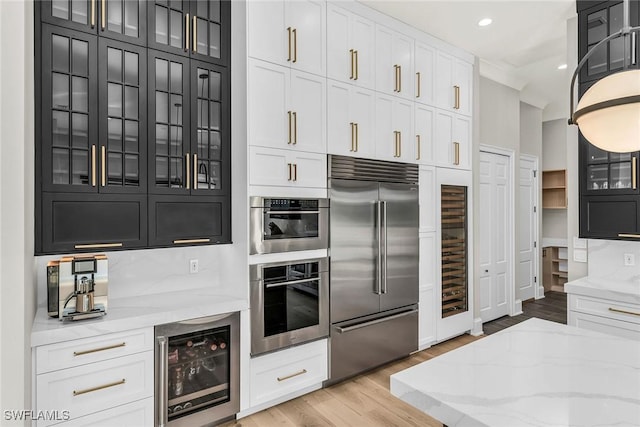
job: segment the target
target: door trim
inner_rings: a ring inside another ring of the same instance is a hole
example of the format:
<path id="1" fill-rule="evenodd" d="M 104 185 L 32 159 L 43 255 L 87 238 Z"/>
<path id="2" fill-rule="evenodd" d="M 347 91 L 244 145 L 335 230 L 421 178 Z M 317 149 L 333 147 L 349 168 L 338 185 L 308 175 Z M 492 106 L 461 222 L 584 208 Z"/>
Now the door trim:
<path id="1" fill-rule="evenodd" d="M 515 277 L 515 220 L 515 151 L 510 149 L 484 144 L 480 144 L 479 151 L 491 154 L 501 155 L 508 158 L 510 178 L 509 180 L 510 188 L 509 193 L 510 203 L 507 204 L 508 208 L 506 215 L 508 223 L 507 228 L 509 233 L 508 244 L 508 268 L 507 279 L 513 284 L 507 288 L 507 297 L 509 308 L 509 316 L 513 316 L 519 314 L 518 308 L 516 304 L 515 293 L 516 282 Z M 479 271 L 473 271 L 476 278 L 475 283 L 479 284 Z M 480 265 L 477 261 L 473 265 Z"/>
<path id="2" fill-rule="evenodd" d="M 534 216 L 534 241 L 538 243 L 535 249 L 533 258 L 534 264 L 534 274 L 536 278 L 538 278 L 536 285 L 534 288 L 534 299 L 539 299 L 544 298 L 544 289 L 541 278 L 540 264 L 541 248 L 542 247 L 539 233 L 541 226 L 540 221 L 541 219 L 539 209 L 535 209 Z M 541 200 L 540 187 L 541 172 L 539 166 L 539 158 L 536 156 L 528 154 L 520 154 L 520 160 L 527 160 L 534 163 L 534 169 L 537 173 L 533 180 L 533 190 L 537 197 L 536 196 L 535 206 L 538 207 L 542 206 Z"/>

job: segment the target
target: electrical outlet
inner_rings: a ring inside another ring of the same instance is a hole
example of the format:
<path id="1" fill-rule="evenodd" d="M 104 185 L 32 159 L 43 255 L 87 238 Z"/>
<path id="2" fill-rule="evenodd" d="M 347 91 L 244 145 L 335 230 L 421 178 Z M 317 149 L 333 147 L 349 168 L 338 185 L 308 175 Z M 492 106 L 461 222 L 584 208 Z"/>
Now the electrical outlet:
<path id="1" fill-rule="evenodd" d="M 635 264 L 635 258 L 634 254 L 626 253 L 624 255 L 624 265 L 627 266 L 634 266 Z"/>
<path id="2" fill-rule="evenodd" d="M 198 264 L 198 260 L 196 259 L 192 259 L 194 260 L 190 260 L 189 269 L 190 273 L 193 274 L 198 273 L 199 266 Z"/>

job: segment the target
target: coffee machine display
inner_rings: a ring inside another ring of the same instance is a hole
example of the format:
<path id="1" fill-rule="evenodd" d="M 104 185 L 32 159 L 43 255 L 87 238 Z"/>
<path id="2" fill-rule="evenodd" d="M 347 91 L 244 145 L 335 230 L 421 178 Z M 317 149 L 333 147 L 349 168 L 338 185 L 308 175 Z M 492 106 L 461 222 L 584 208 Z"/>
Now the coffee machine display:
<path id="1" fill-rule="evenodd" d="M 105 315 L 107 311 L 108 281 L 107 270 L 107 257 L 103 254 L 86 256 L 64 257 L 59 260 L 49 262 L 47 266 L 48 312 L 50 317 L 56 317 L 62 320 L 76 320 L 99 317 Z"/>

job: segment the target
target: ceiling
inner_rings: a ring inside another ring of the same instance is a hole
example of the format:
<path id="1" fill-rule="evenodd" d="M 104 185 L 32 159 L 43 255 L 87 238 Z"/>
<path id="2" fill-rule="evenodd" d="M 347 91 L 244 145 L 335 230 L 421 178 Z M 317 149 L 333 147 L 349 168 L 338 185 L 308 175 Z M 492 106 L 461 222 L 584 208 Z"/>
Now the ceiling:
<path id="1" fill-rule="evenodd" d="M 497 80 L 520 91 L 522 100 L 548 111 L 564 111 L 568 105 L 568 74 L 574 70 L 558 70 L 558 65 L 566 63 L 567 37 L 567 19 L 576 16 L 575 0 L 505 0 L 501 1 L 459 0 L 424 1 L 414 0 L 359 0 L 364 4 L 472 53 L 480 59 L 480 75 Z M 478 27 L 478 20 L 489 17 L 494 21 L 488 27 Z"/>

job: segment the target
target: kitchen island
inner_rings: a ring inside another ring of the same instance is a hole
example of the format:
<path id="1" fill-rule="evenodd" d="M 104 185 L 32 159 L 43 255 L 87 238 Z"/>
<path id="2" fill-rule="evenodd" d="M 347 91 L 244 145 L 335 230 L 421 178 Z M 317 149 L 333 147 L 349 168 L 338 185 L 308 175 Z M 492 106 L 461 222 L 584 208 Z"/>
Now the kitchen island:
<path id="1" fill-rule="evenodd" d="M 529 426 L 640 426 L 640 342 L 533 318 L 391 376 L 391 393 L 404 401 L 416 407 L 450 427 L 475 426 L 508 427 Z"/>

